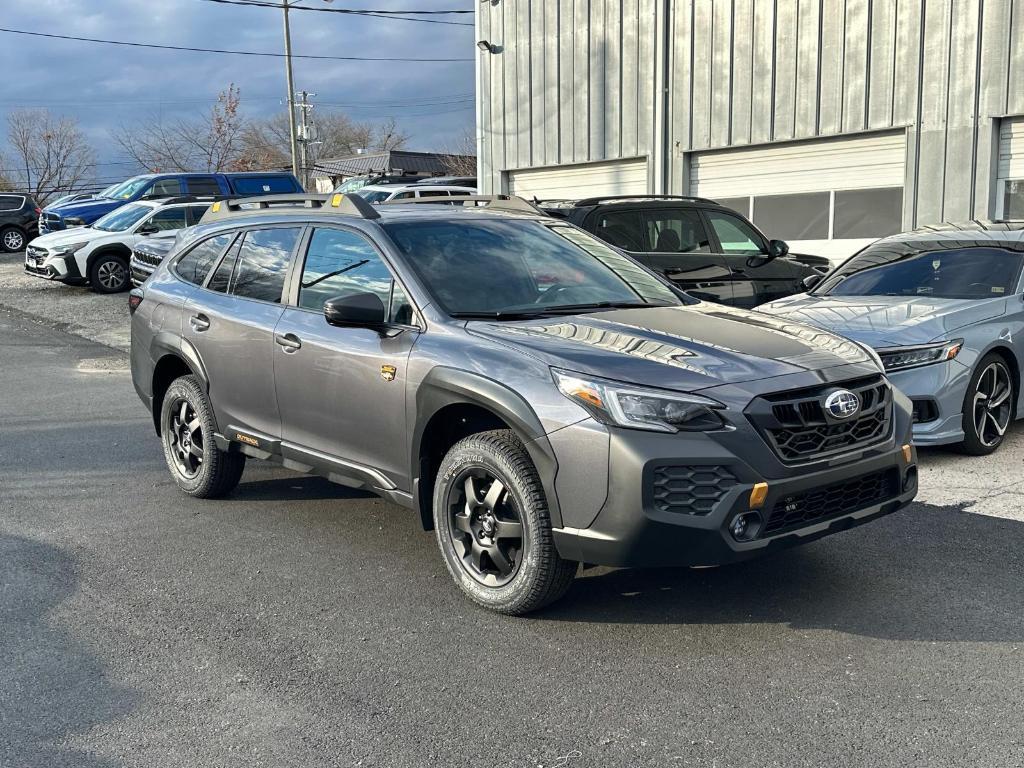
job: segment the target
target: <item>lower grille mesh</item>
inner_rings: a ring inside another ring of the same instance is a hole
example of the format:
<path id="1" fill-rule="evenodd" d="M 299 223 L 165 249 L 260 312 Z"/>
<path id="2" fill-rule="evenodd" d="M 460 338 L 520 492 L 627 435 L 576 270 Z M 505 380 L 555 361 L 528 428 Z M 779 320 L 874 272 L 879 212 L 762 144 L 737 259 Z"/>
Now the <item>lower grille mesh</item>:
<path id="1" fill-rule="evenodd" d="M 662 512 L 695 516 L 702 516 L 710 514 L 718 503 L 738 481 L 734 475 L 724 466 L 665 465 L 654 468 L 652 494 L 654 507 Z"/>
<path id="2" fill-rule="evenodd" d="M 784 497 L 775 503 L 765 525 L 764 534 L 773 534 L 799 528 L 821 521 L 851 513 L 893 498 L 899 494 L 899 475 L 895 468 L 855 478 L 844 482 Z"/>

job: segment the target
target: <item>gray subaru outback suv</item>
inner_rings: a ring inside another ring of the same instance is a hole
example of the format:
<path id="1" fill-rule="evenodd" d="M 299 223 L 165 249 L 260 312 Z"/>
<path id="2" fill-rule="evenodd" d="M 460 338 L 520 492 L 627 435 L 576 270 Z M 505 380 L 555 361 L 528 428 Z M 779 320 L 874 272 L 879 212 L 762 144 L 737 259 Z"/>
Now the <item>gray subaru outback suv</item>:
<path id="1" fill-rule="evenodd" d="M 367 489 L 417 511 L 425 530 L 434 530 L 446 566 L 461 589 L 480 605 L 512 615 L 536 609 L 566 592 L 580 563 L 616 566 L 714 565 L 736 561 L 834 533 L 898 510 L 915 496 L 917 480 L 910 402 L 889 385 L 874 354 L 850 340 L 796 323 L 692 299 L 605 242 L 514 197 L 473 198 L 463 205 L 369 205 L 358 198 L 338 194 L 221 202 L 180 241 L 142 289 L 132 291 L 132 372 L 136 389 L 152 413 L 171 474 L 184 493 L 203 498 L 227 494 L 238 483 L 247 457 L 277 461 L 287 467 Z"/>

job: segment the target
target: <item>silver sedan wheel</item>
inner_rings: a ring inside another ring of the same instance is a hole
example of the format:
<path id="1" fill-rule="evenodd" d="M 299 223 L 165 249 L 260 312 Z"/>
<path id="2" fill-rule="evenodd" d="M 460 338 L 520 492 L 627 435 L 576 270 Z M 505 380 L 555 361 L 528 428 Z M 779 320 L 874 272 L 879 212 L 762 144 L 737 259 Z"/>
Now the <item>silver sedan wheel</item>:
<path id="1" fill-rule="evenodd" d="M 1010 423 L 1013 405 L 1011 396 L 1013 389 L 1011 375 L 1003 362 L 992 362 L 984 370 L 979 379 L 973 402 L 973 422 L 979 440 L 987 449 L 997 445 L 1002 439 Z"/>

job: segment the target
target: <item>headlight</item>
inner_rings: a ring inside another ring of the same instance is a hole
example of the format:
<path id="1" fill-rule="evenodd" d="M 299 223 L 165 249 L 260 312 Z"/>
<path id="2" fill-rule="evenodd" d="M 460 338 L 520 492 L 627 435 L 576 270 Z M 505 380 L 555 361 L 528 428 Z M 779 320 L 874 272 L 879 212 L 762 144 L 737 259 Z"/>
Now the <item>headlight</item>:
<path id="1" fill-rule="evenodd" d="M 54 255 L 61 255 L 61 256 L 73 254 L 80 250 L 88 244 L 88 241 L 69 245 L 61 246 L 53 250 Z"/>
<path id="2" fill-rule="evenodd" d="M 917 346 L 885 349 L 877 351 L 887 371 L 902 370 L 954 359 L 960 352 L 964 343 L 962 339 L 958 339 Z"/>
<path id="3" fill-rule="evenodd" d="M 715 401 L 694 395 L 670 393 L 627 385 L 552 369 L 552 373 L 557 387 L 566 397 L 580 405 L 601 423 L 658 432 L 704 431 L 722 428 L 725 423 L 715 410 L 725 407 Z"/>
<path id="4" fill-rule="evenodd" d="M 84 220 L 80 218 L 75 217 L 64 218 L 64 222 L 67 227 L 75 227 L 84 226 L 85 224 Z"/>
<path id="5" fill-rule="evenodd" d="M 863 349 L 877 366 L 879 370 L 884 372 L 887 369 L 881 357 L 873 348 L 868 345 L 855 342 Z"/>

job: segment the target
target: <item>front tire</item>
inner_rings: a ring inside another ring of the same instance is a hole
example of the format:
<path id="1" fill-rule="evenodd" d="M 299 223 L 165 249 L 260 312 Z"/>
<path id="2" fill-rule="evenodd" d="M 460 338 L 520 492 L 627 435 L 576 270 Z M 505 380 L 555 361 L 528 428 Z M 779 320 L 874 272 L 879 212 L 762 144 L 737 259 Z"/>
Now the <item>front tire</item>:
<path id="1" fill-rule="evenodd" d="M 968 455 L 988 455 L 998 449 L 1014 416 L 1016 397 L 1014 379 L 1005 360 L 1001 355 L 990 353 L 978 363 L 969 383 L 963 406 L 963 429 L 965 437 L 959 448 Z"/>
<path id="2" fill-rule="evenodd" d="M 130 288 L 130 270 L 127 262 L 122 256 L 114 254 L 103 254 L 96 258 L 89 271 L 89 280 L 92 287 L 97 292 L 107 294 L 122 292 Z"/>
<path id="3" fill-rule="evenodd" d="M 9 226 L 0 230 L 0 246 L 6 252 L 18 252 L 24 250 L 26 239 L 24 232 L 17 227 Z"/>
<path id="4" fill-rule="evenodd" d="M 562 597 L 574 578 L 578 564 L 561 559 L 554 545 L 547 502 L 541 480 L 523 444 L 511 430 L 498 430 L 472 435 L 455 444 L 443 460 L 435 483 L 433 507 L 436 536 L 446 565 L 455 582 L 470 599 L 482 606 L 508 615 L 520 615 L 538 609 Z"/>
<path id="5" fill-rule="evenodd" d="M 161 410 L 161 436 L 167 465 L 178 487 L 187 494 L 199 498 L 217 498 L 225 495 L 236 487 L 241 477 L 245 463 L 245 454 L 220 451 L 214 440 L 215 427 L 208 397 L 195 376 L 182 376 L 172 382 L 163 399 Z"/>

